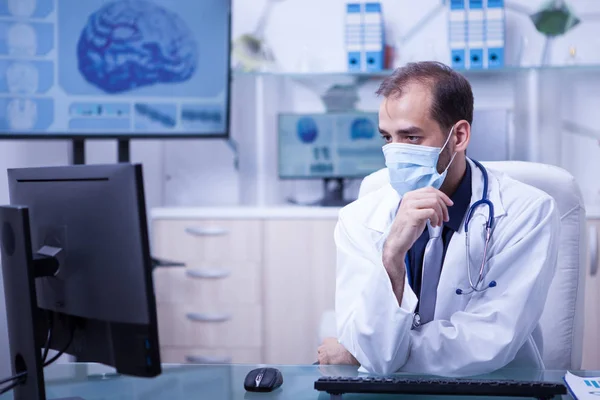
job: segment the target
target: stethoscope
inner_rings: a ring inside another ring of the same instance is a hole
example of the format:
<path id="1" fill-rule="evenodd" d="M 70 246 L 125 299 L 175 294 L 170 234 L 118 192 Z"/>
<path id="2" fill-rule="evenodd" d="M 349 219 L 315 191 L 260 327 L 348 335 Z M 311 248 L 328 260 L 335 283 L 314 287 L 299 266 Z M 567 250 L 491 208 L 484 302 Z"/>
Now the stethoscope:
<path id="1" fill-rule="evenodd" d="M 483 191 L 481 199 L 477 201 L 468 208 L 464 225 L 467 273 L 469 284 L 469 289 L 465 290 L 458 288 L 456 290 L 456 295 L 467 295 L 476 292 L 482 292 L 497 285 L 496 281 L 493 280 L 486 286 L 481 287 L 484 279 L 487 253 L 492 234 L 494 219 L 494 207 L 492 203 L 488 198 L 488 173 L 484 166 L 479 162 L 475 160 L 470 160 L 482 171 L 483 181 Z M 489 211 L 487 221 L 485 225 L 485 239 L 482 262 L 480 267 L 477 281 L 473 282 L 471 271 L 470 256 L 469 225 L 476 209 L 481 206 L 487 206 Z M 412 283 L 410 272 L 410 268 L 406 268 L 408 281 Z M 409 265 L 408 253 L 405 262 Z"/>
<path id="2" fill-rule="evenodd" d="M 492 203 L 488 198 L 488 173 L 484 166 L 479 162 L 475 160 L 470 160 L 482 171 L 483 181 L 483 191 L 481 199 L 472 204 L 467 211 L 466 218 L 464 223 L 467 273 L 470 287 L 467 292 L 459 288 L 456 289 L 456 295 L 465 295 L 477 292 L 483 292 L 488 289 L 497 286 L 497 282 L 493 280 L 486 286 L 480 287 L 483 282 L 485 273 L 484 272 L 486 261 L 487 253 L 492 234 L 494 219 L 494 208 Z M 482 262 L 479 271 L 479 275 L 477 281 L 473 283 L 471 272 L 470 258 L 469 229 L 469 225 L 476 209 L 481 206 L 487 206 L 489 212 L 487 221 L 485 225 L 485 239 Z M 420 316 L 418 312 L 414 314 L 412 326 L 413 329 L 418 328 L 421 324 Z M 408 281 L 411 282 L 409 263 L 409 258 L 407 253 L 405 261 L 407 277 Z"/>
<path id="3" fill-rule="evenodd" d="M 484 273 L 489 243 L 492 235 L 494 219 L 494 207 L 492 203 L 488 198 L 488 173 L 484 166 L 479 162 L 475 160 L 470 160 L 482 171 L 483 181 L 483 191 L 481 199 L 477 201 L 468 209 L 464 225 L 466 249 L 467 270 L 469 283 L 470 288 L 465 291 L 459 288 L 456 289 L 456 295 L 466 295 L 475 292 L 482 292 L 497 285 L 496 281 L 493 280 L 486 286 L 481 287 L 484 279 Z M 487 206 L 489 211 L 487 221 L 485 225 L 485 240 L 483 252 L 483 258 L 481 264 L 477 281 L 473 283 L 471 272 L 470 258 L 469 225 L 476 209 L 481 206 Z"/>

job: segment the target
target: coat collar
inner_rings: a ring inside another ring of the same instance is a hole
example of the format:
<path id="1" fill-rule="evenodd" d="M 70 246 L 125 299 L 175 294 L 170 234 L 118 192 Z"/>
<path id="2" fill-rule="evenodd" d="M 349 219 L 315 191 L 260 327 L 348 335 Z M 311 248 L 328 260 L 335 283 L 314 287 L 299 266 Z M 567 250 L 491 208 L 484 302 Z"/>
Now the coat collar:
<path id="1" fill-rule="evenodd" d="M 371 213 L 367 216 L 365 224 L 370 229 L 382 233 L 386 231 L 393 221 L 395 217 L 401 198 L 389 183 L 379 190 L 382 191 L 380 201 L 373 209 Z M 504 216 L 506 212 L 501 199 L 499 178 L 497 173 L 488 170 L 488 197 L 494 206 L 495 219 Z M 482 198 L 483 182 L 483 173 L 468 157 L 467 160 L 471 168 L 472 184 L 472 192 L 470 206 Z M 488 207 L 480 206 L 474 211 L 474 215 L 482 215 L 487 219 L 488 211 Z M 461 231 L 465 228 L 461 225 Z"/>

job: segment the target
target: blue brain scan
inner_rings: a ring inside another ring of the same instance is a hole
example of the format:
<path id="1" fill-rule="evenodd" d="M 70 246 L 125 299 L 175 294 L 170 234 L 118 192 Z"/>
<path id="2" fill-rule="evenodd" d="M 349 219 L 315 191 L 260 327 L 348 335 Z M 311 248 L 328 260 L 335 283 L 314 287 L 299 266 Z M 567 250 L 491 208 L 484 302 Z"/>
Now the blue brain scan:
<path id="1" fill-rule="evenodd" d="M 140 87 L 161 83 L 183 82 L 191 78 L 195 71 L 198 60 L 198 46 L 187 25 L 177 14 L 149 1 L 139 0 L 135 1 L 113 1 L 103 6 L 91 15 L 81 33 L 77 46 L 78 68 L 87 81 L 108 93 L 121 93 Z"/>
<path id="2" fill-rule="evenodd" d="M 302 142 L 306 144 L 313 143 L 317 139 L 318 135 L 318 128 L 316 123 L 314 119 L 310 117 L 303 117 L 298 120 L 297 125 L 297 130 L 298 136 Z"/>
<path id="3" fill-rule="evenodd" d="M 79 137 L 149 137 L 158 138 L 181 137 L 228 137 L 229 131 L 231 0 L 0 0 L 0 136 Z"/>
<path id="4" fill-rule="evenodd" d="M 370 140 L 375 137 L 375 125 L 370 119 L 366 118 L 358 118 L 353 121 L 351 128 L 351 138 L 354 140 L 362 140 L 360 139 Z"/>

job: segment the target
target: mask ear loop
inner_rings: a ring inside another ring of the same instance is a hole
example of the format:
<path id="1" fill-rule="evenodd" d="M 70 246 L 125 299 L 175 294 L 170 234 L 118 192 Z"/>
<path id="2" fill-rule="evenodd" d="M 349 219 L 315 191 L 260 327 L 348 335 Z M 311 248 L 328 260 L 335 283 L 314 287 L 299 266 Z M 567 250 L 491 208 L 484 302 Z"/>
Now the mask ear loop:
<path id="1" fill-rule="evenodd" d="M 452 134 L 455 127 L 454 124 L 449 134 L 446 141 L 440 150 L 438 154 L 438 157 L 445 148 L 449 141 L 452 135 Z M 457 154 L 457 152 L 455 152 L 452 157 L 448 165 L 442 174 L 448 170 L 452 163 L 454 159 Z"/>
<path id="2" fill-rule="evenodd" d="M 455 126 L 453 126 L 444 144 L 440 150 L 438 154 L 439 155 L 445 148 L 449 141 L 451 137 Z"/>

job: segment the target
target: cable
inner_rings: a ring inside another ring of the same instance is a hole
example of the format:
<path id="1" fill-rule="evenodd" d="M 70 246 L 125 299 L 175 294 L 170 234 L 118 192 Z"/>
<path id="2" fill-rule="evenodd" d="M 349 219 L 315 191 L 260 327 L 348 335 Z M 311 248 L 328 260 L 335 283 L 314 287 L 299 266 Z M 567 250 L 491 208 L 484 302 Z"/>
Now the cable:
<path id="1" fill-rule="evenodd" d="M 11 384 L 0 390 L 0 395 L 4 394 L 15 388 L 21 384 L 22 383 L 19 379 L 18 381 L 14 382 Z"/>
<path id="2" fill-rule="evenodd" d="M 43 355 L 42 362 L 45 362 L 50 348 L 52 338 L 53 324 L 53 319 L 49 315 L 49 327 L 46 342 L 44 346 L 44 350 Z M 25 371 L 6 378 L 0 380 L 0 385 L 4 384 L 11 381 L 21 378 L 27 375 L 27 371 Z"/>
<path id="3" fill-rule="evenodd" d="M 53 320 L 54 320 L 51 314 L 49 313 L 48 312 L 49 327 L 46 342 L 44 347 L 44 351 L 42 357 L 42 362 L 45 362 L 46 360 L 51 346 L 53 329 Z"/>
<path id="4" fill-rule="evenodd" d="M 42 361 L 44 362 L 46 359 L 49 351 L 52 338 L 52 319 L 50 319 L 50 326 L 48 330 L 47 339 L 44 348 L 43 356 Z M 13 376 L 0 380 L 0 385 L 25 377 L 27 374 L 27 370 L 17 374 Z M 16 386 L 10 386 L 4 389 L 7 391 L 15 387 Z M 1 394 L 6 392 L 1 392 Z"/>
<path id="5" fill-rule="evenodd" d="M 0 381 L 0 385 L 1 385 L 14 380 L 19 379 L 27 375 L 27 371 L 24 371 L 8 378 L 6 378 Z"/>
<path id="6" fill-rule="evenodd" d="M 46 360 L 51 345 L 53 328 L 53 320 L 50 316 L 49 328 L 46 342 L 44 348 L 43 357 L 42 361 L 44 362 L 43 367 L 46 367 L 53 363 L 65 353 L 71 345 L 74 338 L 75 326 L 71 329 L 70 337 L 68 342 L 64 348 L 60 351 L 51 359 L 47 361 Z M 1 389 L 0 390 L 0 395 L 4 394 L 15 388 L 23 382 L 23 378 L 27 375 L 27 371 L 24 371 L 13 376 L 0 380 L 0 385 L 9 382 L 16 381 Z"/>
<path id="7" fill-rule="evenodd" d="M 45 362 L 43 366 L 46 367 L 53 363 L 65 353 L 71 345 L 74 338 L 75 326 L 71 329 L 71 332 L 69 340 L 65 347 L 61 350 L 51 359 Z"/>

